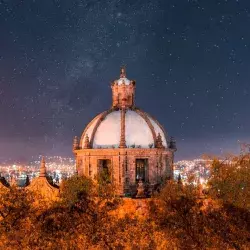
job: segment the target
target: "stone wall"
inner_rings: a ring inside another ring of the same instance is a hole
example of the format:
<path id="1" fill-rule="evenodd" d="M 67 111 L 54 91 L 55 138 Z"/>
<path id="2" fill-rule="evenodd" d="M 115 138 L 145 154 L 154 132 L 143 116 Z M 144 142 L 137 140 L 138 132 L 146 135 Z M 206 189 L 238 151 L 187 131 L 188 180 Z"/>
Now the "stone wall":
<path id="1" fill-rule="evenodd" d="M 106 159 L 111 161 L 111 167 L 112 179 L 118 188 L 117 192 L 123 195 L 125 191 L 125 187 L 127 189 L 131 186 L 136 185 L 136 159 L 148 159 L 148 180 L 151 185 L 154 185 L 160 183 L 162 179 L 168 178 L 172 178 L 173 172 L 173 168 L 172 164 L 173 160 L 173 153 L 171 150 L 163 148 L 161 149 L 153 148 L 149 149 L 135 148 L 127 148 L 121 149 L 114 148 L 110 149 L 83 149 L 75 150 L 74 152 L 76 156 L 77 171 L 79 175 L 85 175 L 94 178 L 98 173 L 98 160 L 102 159 Z"/>

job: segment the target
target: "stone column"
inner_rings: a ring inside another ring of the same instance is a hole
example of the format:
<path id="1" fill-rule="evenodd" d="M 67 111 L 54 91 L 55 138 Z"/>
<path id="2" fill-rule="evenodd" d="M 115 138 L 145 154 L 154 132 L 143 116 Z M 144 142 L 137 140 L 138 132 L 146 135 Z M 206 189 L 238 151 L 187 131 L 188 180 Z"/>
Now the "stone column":
<path id="1" fill-rule="evenodd" d="M 120 153 L 119 158 L 120 156 L 119 167 L 119 185 L 120 195 L 124 195 L 125 181 L 125 174 L 126 156 L 126 152 L 125 150 L 121 150 Z"/>
<path id="2" fill-rule="evenodd" d="M 120 143 L 119 147 L 122 148 L 126 148 L 125 132 L 125 112 L 126 114 L 125 108 L 122 108 L 121 111 L 121 130 Z"/>
<path id="3" fill-rule="evenodd" d="M 85 156 L 85 162 L 84 163 L 85 167 L 84 171 L 85 169 L 85 175 L 89 177 L 89 163 L 90 163 L 89 159 L 90 161 L 89 157 L 89 153 L 86 153 Z"/>
<path id="4" fill-rule="evenodd" d="M 135 184 L 136 182 L 136 157 L 134 156 L 133 155 L 130 161 L 129 168 L 129 174 L 130 182 L 131 184 Z"/>
<path id="5" fill-rule="evenodd" d="M 76 171 L 78 175 L 82 175 L 86 174 L 84 172 L 84 156 L 79 156 L 79 154 L 76 158 Z"/>
<path id="6" fill-rule="evenodd" d="M 165 176 L 168 178 L 172 179 L 173 177 L 173 158 L 171 152 L 168 152 L 165 156 L 166 165 L 165 172 Z"/>

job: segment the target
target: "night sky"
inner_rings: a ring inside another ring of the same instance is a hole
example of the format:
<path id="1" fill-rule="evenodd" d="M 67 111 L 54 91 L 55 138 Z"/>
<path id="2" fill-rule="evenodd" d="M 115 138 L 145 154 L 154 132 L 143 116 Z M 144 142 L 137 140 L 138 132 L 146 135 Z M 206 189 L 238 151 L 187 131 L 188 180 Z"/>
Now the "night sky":
<path id="1" fill-rule="evenodd" d="M 237 140 L 250 143 L 250 0 L 244 0 L 131 0 L 127 1 L 117 0 L 0 0 L 0 160 L 9 159 L 27 159 L 38 154 L 72 156 L 72 139 L 74 135 L 80 136 L 87 123 L 97 114 L 109 108 L 111 104 L 111 94 L 110 81 L 119 78 L 120 65 L 126 64 L 128 77 L 137 81 L 136 98 L 136 105 L 159 120 L 170 135 L 176 137 L 178 150 L 176 159 L 192 159 L 206 153 L 222 154 L 228 152 L 239 152 Z"/>

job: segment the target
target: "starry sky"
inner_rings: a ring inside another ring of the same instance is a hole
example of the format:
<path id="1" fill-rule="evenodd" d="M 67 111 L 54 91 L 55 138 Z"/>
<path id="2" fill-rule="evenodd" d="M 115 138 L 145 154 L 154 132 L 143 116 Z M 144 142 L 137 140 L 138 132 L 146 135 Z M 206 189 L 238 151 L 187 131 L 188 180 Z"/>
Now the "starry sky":
<path id="1" fill-rule="evenodd" d="M 176 137 L 178 150 L 176 159 L 192 159 L 205 153 L 222 154 L 229 152 L 239 152 L 239 146 L 237 141 L 250 142 L 250 31 L 250 0 L 104 0 L 0 0 L 0 156 L 0 160 L 13 159 L 27 159 L 38 154 L 72 156 L 72 139 L 74 135 L 80 136 L 87 123 L 97 114 L 109 108 L 111 104 L 111 96 L 110 81 L 119 78 L 120 65 L 126 64 L 128 77 L 137 81 L 136 98 L 136 105 L 157 118 L 171 136 Z"/>

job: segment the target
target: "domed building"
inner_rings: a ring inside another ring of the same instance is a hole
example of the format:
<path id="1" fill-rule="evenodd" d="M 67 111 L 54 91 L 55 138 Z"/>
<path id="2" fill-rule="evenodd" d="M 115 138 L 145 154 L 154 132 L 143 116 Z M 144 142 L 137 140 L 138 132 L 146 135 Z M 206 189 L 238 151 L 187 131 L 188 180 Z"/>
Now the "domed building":
<path id="1" fill-rule="evenodd" d="M 116 185 L 118 194 L 123 195 L 136 193 L 136 188 L 139 181 L 143 182 L 149 191 L 152 191 L 160 185 L 164 179 L 172 179 L 173 173 L 173 166 L 174 152 L 176 151 L 175 142 L 169 137 L 160 123 L 148 114 L 135 106 L 135 93 L 136 85 L 135 81 L 131 81 L 126 78 L 125 68 L 121 68 L 120 79 L 114 81 L 111 85 L 112 93 L 112 104 L 111 108 L 97 115 L 85 128 L 81 136 L 80 141 L 75 136 L 73 146 L 73 152 L 76 157 L 77 174 L 84 175 L 94 178 L 104 171 L 110 176 L 110 180 Z"/>

